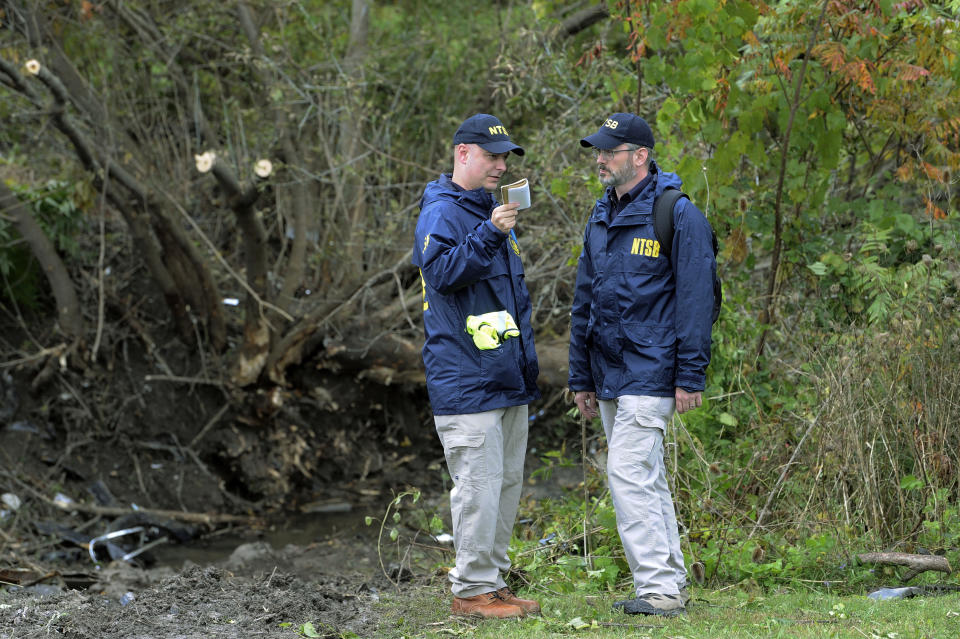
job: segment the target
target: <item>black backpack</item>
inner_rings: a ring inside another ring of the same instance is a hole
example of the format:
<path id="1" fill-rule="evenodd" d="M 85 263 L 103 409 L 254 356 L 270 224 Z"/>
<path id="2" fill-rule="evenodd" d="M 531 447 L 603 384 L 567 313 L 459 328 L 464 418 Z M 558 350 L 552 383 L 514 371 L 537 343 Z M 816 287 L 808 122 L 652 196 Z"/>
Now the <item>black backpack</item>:
<path id="1" fill-rule="evenodd" d="M 673 212 L 676 202 L 682 197 L 690 198 L 684 193 L 673 187 L 667 187 L 659 197 L 655 199 L 653 212 L 654 218 L 654 229 L 656 238 L 660 245 L 660 250 L 669 260 L 671 251 L 674 232 L 673 219 Z M 722 287 L 720 279 L 715 272 L 713 285 L 714 291 L 714 301 L 711 320 L 715 323 L 719 315 L 722 303 Z M 711 226 L 712 246 L 715 258 L 719 250 L 717 237 Z"/>

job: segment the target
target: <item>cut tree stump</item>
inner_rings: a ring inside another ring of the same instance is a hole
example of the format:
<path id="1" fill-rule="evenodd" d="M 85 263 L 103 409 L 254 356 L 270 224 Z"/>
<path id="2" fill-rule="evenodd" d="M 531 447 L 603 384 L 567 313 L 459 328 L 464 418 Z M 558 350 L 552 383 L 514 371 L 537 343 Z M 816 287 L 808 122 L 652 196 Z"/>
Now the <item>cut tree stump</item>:
<path id="1" fill-rule="evenodd" d="M 857 555 L 858 560 L 863 563 L 887 565 L 895 565 L 906 566 L 910 569 L 902 575 L 901 580 L 906 583 L 919 574 L 929 570 L 942 572 L 950 574 L 952 570 L 946 557 L 928 554 L 916 554 L 896 552 L 878 552 L 876 553 L 864 553 Z"/>

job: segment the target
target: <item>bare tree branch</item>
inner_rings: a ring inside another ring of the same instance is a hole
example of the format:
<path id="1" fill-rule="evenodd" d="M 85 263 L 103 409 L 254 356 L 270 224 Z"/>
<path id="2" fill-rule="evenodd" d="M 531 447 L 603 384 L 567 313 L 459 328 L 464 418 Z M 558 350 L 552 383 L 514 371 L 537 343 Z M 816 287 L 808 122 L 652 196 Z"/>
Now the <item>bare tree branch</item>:
<path id="1" fill-rule="evenodd" d="M 571 37 L 597 23 L 609 17 L 610 13 L 608 8 L 605 3 L 587 7 L 569 16 L 562 21 L 560 25 L 557 37 L 563 39 Z"/>
<path id="2" fill-rule="evenodd" d="M 51 287 L 57 303 L 59 324 L 63 332 L 69 339 L 83 338 L 84 325 L 76 290 L 63 263 L 53 243 L 47 236 L 28 209 L 4 182 L 0 179 L 0 214 L 9 214 L 14 220 L 20 233 L 29 245 Z"/>

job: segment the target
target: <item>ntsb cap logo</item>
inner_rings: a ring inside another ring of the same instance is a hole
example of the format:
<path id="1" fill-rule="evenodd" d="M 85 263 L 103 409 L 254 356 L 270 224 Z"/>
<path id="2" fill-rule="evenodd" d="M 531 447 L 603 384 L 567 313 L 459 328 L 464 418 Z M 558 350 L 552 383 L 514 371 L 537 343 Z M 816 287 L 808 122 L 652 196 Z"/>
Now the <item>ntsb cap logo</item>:
<path id="1" fill-rule="evenodd" d="M 503 134 L 501 135 L 509 136 L 508 132 L 503 125 L 492 126 L 488 127 L 489 134 L 494 135 Z"/>
<path id="2" fill-rule="evenodd" d="M 604 124 L 603 126 L 608 128 L 615 129 L 618 127 L 619 123 L 618 121 L 610 119 L 607 119 Z"/>

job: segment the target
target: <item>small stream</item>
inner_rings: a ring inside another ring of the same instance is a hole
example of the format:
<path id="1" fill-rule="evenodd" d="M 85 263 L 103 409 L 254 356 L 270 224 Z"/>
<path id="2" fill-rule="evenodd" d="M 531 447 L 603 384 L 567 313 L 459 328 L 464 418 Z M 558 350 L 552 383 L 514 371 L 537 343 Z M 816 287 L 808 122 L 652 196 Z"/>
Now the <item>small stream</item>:
<path id="1" fill-rule="evenodd" d="M 324 549 L 331 563 L 341 563 L 349 566 L 352 560 L 366 555 L 377 546 L 381 518 L 387 513 L 389 500 L 382 504 L 361 504 L 337 503 L 317 504 L 305 508 L 311 511 L 291 515 L 285 519 L 273 522 L 264 529 L 238 528 L 221 529 L 210 535 L 185 544 L 165 543 L 150 551 L 156 559 L 156 565 L 179 569 L 186 560 L 199 565 L 224 565 L 241 546 L 258 543 L 267 545 L 276 553 L 282 555 L 289 546 L 304 549 L 311 547 Z M 576 485 L 582 476 L 580 468 L 557 468 L 549 477 L 532 480 L 529 474 L 541 463 L 531 455 L 528 459 L 523 493 L 525 498 L 531 496 L 540 499 L 559 496 Z M 450 520 L 448 492 L 434 494 L 424 494 L 417 507 L 425 509 L 429 517 L 435 510 L 445 522 Z M 368 516 L 373 519 L 373 524 L 367 527 L 365 520 Z M 269 550 L 261 545 L 260 553 Z M 383 541 L 389 542 L 385 531 Z M 242 561 L 242 557 L 233 557 L 237 561 Z M 408 499 L 403 506 L 411 505 Z"/>
<path id="2" fill-rule="evenodd" d="M 276 522 L 263 529 L 221 529 L 208 536 L 200 538 L 187 544 L 164 544 L 155 548 L 152 552 L 158 566 L 181 567 L 185 560 L 199 565 L 218 564 L 225 562 L 239 546 L 257 542 L 266 542 L 275 550 L 280 551 L 288 546 L 308 547 L 312 544 L 324 543 L 332 539 L 354 540 L 358 543 L 375 543 L 378 527 L 365 525 L 366 516 L 376 516 L 378 511 L 368 508 L 359 508 L 346 511 L 311 513 L 293 515 L 283 522 Z"/>

